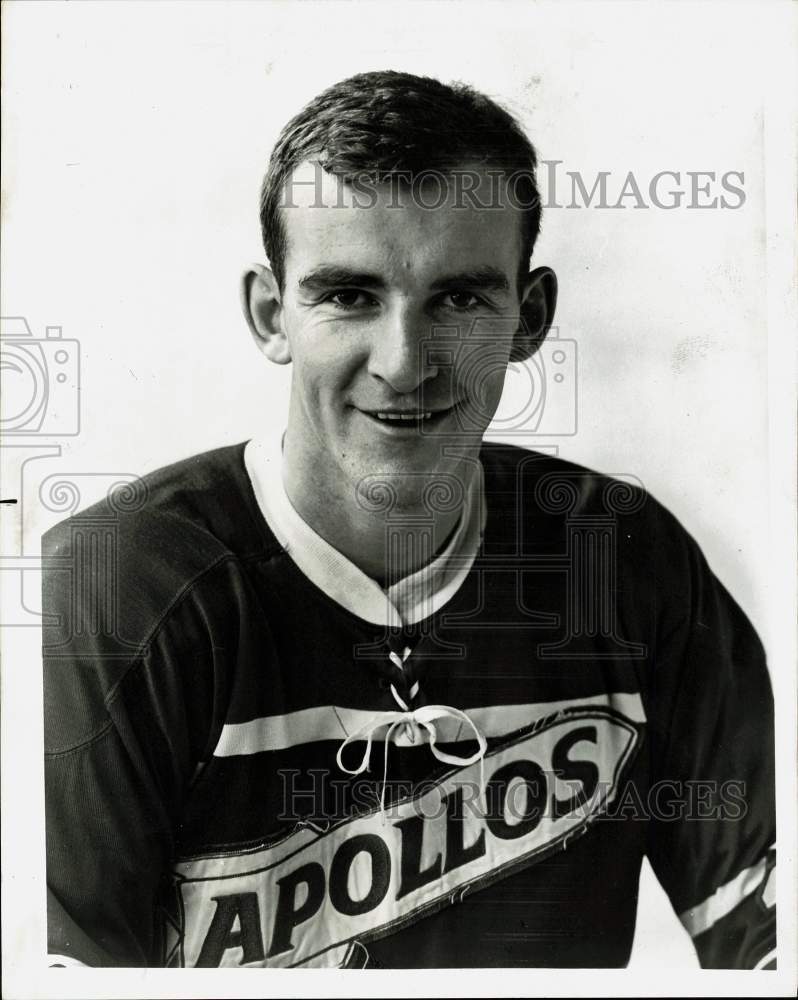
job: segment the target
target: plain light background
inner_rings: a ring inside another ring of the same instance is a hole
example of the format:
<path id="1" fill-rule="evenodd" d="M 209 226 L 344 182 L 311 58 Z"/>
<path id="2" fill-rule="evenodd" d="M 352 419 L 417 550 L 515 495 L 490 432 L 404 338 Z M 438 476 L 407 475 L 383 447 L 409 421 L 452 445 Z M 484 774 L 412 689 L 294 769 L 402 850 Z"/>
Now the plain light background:
<path id="1" fill-rule="evenodd" d="M 258 188 L 271 145 L 283 123 L 322 88 L 357 71 L 390 68 L 468 82 L 499 100 L 520 118 L 543 160 L 560 160 L 558 199 L 571 201 L 567 171 L 579 171 L 590 189 L 598 171 L 608 171 L 611 203 L 632 170 L 649 205 L 648 182 L 660 170 L 678 171 L 689 202 L 689 171 L 742 171 L 745 202 L 741 209 L 637 209 L 549 208 L 532 263 L 552 265 L 560 277 L 559 336 L 577 343 L 578 434 L 544 441 L 565 457 L 608 473 L 634 476 L 679 517 L 769 644 L 773 598 L 769 432 L 768 248 L 766 74 L 774 43 L 795 28 L 783 5 L 570 3 L 184 3 L 11 3 L 4 6 L 3 316 L 25 316 L 37 337 L 51 324 L 81 343 L 81 431 L 76 437 L 57 439 L 62 454 L 34 462 L 36 477 L 87 473 L 84 504 L 102 495 L 111 475 L 139 475 L 193 453 L 250 437 L 266 424 L 282 424 L 288 393 L 288 370 L 270 366 L 251 343 L 238 303 L 238 275 L 247 262 L 263 260 L 257 216 Z M 633 969 L 675 971 L 696 965 L 692 949 L 649 870 L 644 871 Z M 40 530 L 59 518 L 28 501 L 22 549 L 33 555 Z"/>

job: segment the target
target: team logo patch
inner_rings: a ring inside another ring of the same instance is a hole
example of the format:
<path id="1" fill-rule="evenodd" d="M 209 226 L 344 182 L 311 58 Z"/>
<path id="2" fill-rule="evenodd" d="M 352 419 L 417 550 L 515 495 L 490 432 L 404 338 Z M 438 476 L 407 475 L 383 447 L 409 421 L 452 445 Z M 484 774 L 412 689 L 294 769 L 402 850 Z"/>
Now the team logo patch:
<path id="1" fill-rule="evenodd" d="M 344 965 L 355 944 L 384 936 L 561 849 L 566 840 L 579 835 L 611 802 L 640 740 L 640 727 L 616 711 L 592 706 L 565 710 L 520 731 L 488 752 L 483 762 L 452 770 L 381 812 L 379 808 L 340 822 L 323 832 L 301 827 L 279 842 L 250 853 L 197 859 L 179 864 L 175 873 L 183 926 L 172 935 L 172 961 L 185 966 L 314 967 Z"/>

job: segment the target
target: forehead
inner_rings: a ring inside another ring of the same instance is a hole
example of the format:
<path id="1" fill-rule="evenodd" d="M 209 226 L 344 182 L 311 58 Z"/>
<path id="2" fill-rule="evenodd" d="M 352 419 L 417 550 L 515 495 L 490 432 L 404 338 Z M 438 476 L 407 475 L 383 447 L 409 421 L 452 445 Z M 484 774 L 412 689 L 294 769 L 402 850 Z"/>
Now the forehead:
<path id="1" fill-rule="evenodd" d="M 378 184 L 364 176 L 347 183 L 323 170 L 319 163 L 305 162 L 294 171 L 285 186 L 281 210 L 286 242 L 286 285 L 298 279 L 309 269 L 324 264 L 374 271 L 377 266 L 388 281 L 427 284 L 441 274 L 489 266 L 503 270 L 511 282 L 517 273 L 522 245 L 522 213 L 508 198 L 506 179 L 500 173 L 466 165 L 453 173 L 429 172 L 415 179 L 398 175 Z"/>

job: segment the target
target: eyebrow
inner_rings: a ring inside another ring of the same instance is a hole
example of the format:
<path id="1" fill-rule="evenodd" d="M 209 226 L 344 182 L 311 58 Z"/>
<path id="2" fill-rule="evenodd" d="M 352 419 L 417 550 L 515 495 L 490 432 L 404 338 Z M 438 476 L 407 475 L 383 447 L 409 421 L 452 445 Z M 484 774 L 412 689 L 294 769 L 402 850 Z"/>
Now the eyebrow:
<path id="1" fill-rule="evenodd" d="M 509 290 L 509 283 L 507 277 L 500 269 L 490 266 L 485 266 L 476 269 L 455 273 L 436 280 L 430 287 L 434 290 L 457 288 L 504 291 Z"/>
<path id="2" fill-rule="evenodd" d="M 380 275 L 368 272 L 358 271 L 335 265 L 322 265 L 300 278 L 298 283 L 300 288 L 313 291 L 328 290 L 332 288 L 353 287 L 385 289 L 386 283 Z M 501 291 L 508 291 L 510 286 L 507 277 L 500 269 L 487 265 L 476 269 L 454 273 L 435 280 L 430 287 L 435 291 L 456 288 Z"/>
<path id="3" fill-rule="evenodd" d="M 332 288 L 337 288 L 355 286 L 373 288 L 385 288 L 385 282 L 380 276 L 372 273 L 352 270 L 348 268 L 332 265 L 322 265 L 300 278 L 298 283 L 300 288 L 310 290 L 328 290 Z"/>

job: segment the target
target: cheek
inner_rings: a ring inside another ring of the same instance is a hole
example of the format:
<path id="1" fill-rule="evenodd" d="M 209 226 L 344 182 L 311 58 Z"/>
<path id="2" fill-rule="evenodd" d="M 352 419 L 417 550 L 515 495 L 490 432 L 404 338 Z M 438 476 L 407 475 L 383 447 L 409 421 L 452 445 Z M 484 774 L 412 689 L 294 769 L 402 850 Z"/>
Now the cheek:
<path id="1" fill-rule="evenodd" d="M 310 406 L 328 408 L 341 406 L 346 402 L 359 368 L 357 361 L 341 351 L 319 349 L 295 353 L 292 362 L 292 381 L 293 391 L 302 396 Z"/>
<path id="2" fill-rule="evenodd" d="M 459 392 L 485 413 L 488 418 L 492 417 L 501 396 L 509 359 L 509 344 L 502 342 L 488 342 L 480 345 L 466 345 L 459 353 L 455 376 L 459 388 Z"/>
<path id="3" fill-rule="evenodd" d="M 340 326 L 306 317 L 292 316 L 290 322 L 286 324 L 293 368 L 292 381 L 294 389 L 306 397 L 327 397 L 343 392 L 351 381 L 361 363 L 354 338 L 350 336 Z"/>

